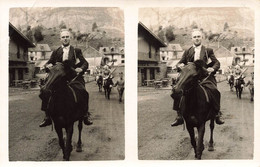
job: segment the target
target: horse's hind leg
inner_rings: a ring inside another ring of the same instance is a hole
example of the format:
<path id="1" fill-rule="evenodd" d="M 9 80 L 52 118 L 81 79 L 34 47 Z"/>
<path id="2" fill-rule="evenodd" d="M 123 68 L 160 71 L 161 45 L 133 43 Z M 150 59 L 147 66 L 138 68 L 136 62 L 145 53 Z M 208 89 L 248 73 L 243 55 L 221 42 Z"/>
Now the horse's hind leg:
<path id="1" fill-rule="evenodd" d="M 187 129 L 189 133 L 191 142 L 192 147 L 193 145 L 195 156 L 196 159 L 197 157 L 196 144 L 195 135 L 193 127 L 192 127 L 188 125 L 187 124 Z"/>
<path id="2" fill-rule="evenodd" d="M 81 134 L 83 126 L 82 120 L 79 120 L 78 123 L 78 127 L 79 133 L 77 145 L 76 151 L 78 152 L 82 152 L 82 147 Z"/>
<path id="3" fill-rule="evenodd" d="M 214 151 L 214 145 L 213 136 L 213 132 L 215 124 L 214 123 L 214 119 L 211 119 L 210 122 L 210 139 L 208 147 L 208 151 Z"/>
<path id="4" fill-rule="evenodd" d="M 70 125 L 66 128 L 66 140 L 65 155 L 65 160 L 68 161 L 69 161 L 71 150 L 72 152 L 72 144 L 71 146 L 73 131 L 73 125 L 74 124 Z"/>

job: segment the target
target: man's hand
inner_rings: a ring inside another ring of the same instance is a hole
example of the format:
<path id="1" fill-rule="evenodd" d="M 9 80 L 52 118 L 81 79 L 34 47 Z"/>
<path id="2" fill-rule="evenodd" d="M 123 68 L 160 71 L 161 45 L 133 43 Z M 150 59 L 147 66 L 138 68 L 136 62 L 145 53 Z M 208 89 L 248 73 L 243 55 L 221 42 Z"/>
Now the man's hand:
<path id="1" fill-rule="evenodd" d="M 184 64 L 182 62 L 181 64 L 177 64 L 175 70 L 176 68 L 177 72 L 180 72 L 181 70 L 184 66 Z"/>
<path id="2" fill-rule="evenodd" d="M 53 67 L 53 64 L 51 63 L 47 65 L 46 64 L 46 68 L 51 69 L 49 68 Z"/>
<path id="3" fill-rule="evenodd" d="M 83 70 L 81 68 L 77 68 L 74 70 L 78 73 L 82 72 Z"/>
<path id="4" fill-rule="evenodd" d="M 210 67 L 206 69 L 208 70 L 207 71 L 210 73 L 214 72 L 214 69 Z"/>

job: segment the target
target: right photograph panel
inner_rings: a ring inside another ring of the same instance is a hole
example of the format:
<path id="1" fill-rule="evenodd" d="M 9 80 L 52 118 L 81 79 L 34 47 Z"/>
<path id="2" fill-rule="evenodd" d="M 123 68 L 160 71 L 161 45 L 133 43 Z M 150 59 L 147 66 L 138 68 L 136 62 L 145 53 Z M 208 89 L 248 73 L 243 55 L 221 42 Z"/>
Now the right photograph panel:
<path id="1" fill-rule="evenodd" d="M 138 160 L 190 160 L 199 159 L 206 160 L 229 159 L 253 159 L 254 147 L 254 56 L 255 39 L 254 24 L 254 10 L 250 8 L 208 7 L 194 8 L 139 8 L 138 37 Z"/>

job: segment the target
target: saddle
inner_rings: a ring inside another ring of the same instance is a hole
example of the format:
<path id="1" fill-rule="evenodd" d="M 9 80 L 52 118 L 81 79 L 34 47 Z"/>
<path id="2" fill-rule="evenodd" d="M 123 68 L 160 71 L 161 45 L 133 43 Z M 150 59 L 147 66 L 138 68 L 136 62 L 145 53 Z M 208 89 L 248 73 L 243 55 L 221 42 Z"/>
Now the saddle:
<path id="1" fill-rule="evenodd" d="M 220 99 L 221 95 L 216 86 L 213 82 L 209 80 L 205 80 L 204 82 L 200 83 L 200 85 L 202 88 L 205 94 L 207 100 L 211 105 L 213 107 L 214 111 L 217 111 L 217 113 L 220 109 Z"/>

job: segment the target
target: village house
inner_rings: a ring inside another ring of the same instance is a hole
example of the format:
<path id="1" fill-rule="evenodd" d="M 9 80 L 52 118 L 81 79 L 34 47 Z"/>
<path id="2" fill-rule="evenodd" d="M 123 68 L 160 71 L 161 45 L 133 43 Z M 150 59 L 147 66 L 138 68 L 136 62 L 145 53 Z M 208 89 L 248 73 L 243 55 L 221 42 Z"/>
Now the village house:
<path id="1" fill-rule="evenodd" d="M 89 46 L 84 50 L 83 51 L 83 55 L 86 60 L 89 64 L 88 70 L 91 75 L 94 74 L 98 66 L 100 66 L 102 58 L 103 55 L 98 51 L 94 48 L 90 46 Z"/>
<path id="2" fill-rule="evenodd" d="M 125 60 L 124 47 L 101 47 L 100 46 L 99 51 L 102 55 L 104 55 L 103 59 L 104 63 L 103 61 L 104 64 L 112 65 L 112 64 L 116 66 L 119 65 L 121 65 L 125 63 Z"/>
<path id="3" fill-rule="evenodd" d="M 52 53 L 52 52 L 48 44 L 36 44 L 36 47 L 30 48 L 28 49 L 29 53 L 29 55 L 28 53 L 30 61 L 36 61 L 36 62 L 40 60 L 49 60 Z"/>
<path id="4" fill-rule="evenodd" d="M 160 50 L 160 55 L 161 61 L 165 61 L 172 60 L 180 59 L 182 56 L 184 51 L 180 45 L 181 44 L 168 44 L 168 46 L 166 47 L 161 47 Z"/>
<path id="5" fill-rule="evenodd" d="M 167 73 L 170 73 L 171 72 L 173 68 L 181 58 L 183 54 L 184 51 L 180 45 L 181 44 L 169 44 L 167 45 L 169 46 L 160 48 L 160 57 L 162 62 L 166 62 L 167 68 Z"/>
<path id="6" fill-rule="evenodd" d="M 240 64 L 238 65 L 252 66 L 254 63 L 254 47 L 242 46 L 244 47 L 233 47 L 231 48 L 231 52 L 235 54 L 234 60 L 233 61 L 233 65 Z"/>
<path id="7" fill-rule="evenodd" d="M 24 35 L 16 28 L 10 23 L 9 24 L 9 86 L 18 86 L 16 85 L 20 82 L 19 81 L 31 79 L 34 77 L 34 63 L 30 62 L 28 56 L 28 48 L 31 47 L 35 47 L 35 45 Z"/>
<path id="8" fill-rule="evenodd" d="M 40 73 L 40 69 L 43 68 L 43 67 L 50 58 L 52 53 L 52 52 L 48 44 L 36 44 L 36 47 L 32 48 L 30 48 L 28 49 L 29 53 L 28 52 L 29 60 L 30 61 L 35 62 L 35 73 L 37 77 L 42 74 L 38 74 Z"/>
<path id="9" fill-rule="evenodd" d="M 166 44 L 142 23 L 140 22 L 139 21 L 138 28 L 138 86 L 147 85 L 148 85 L 150 80 L 154 80 L 161 79 L 161 78 L 166 77 L 166 70 L 167 68 L 165 63 L 161 63 L 160 58 L 160 47 L 166 47 Z"/>

